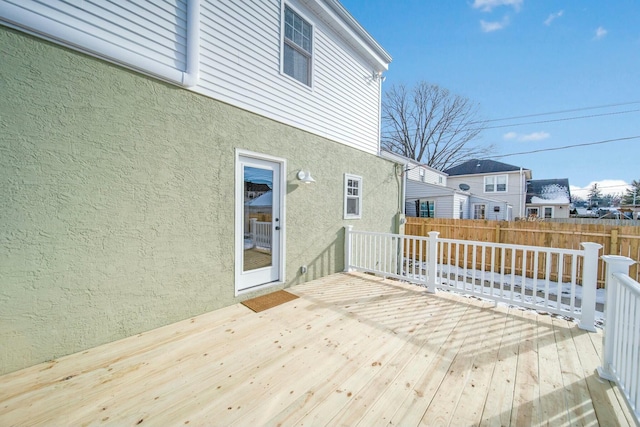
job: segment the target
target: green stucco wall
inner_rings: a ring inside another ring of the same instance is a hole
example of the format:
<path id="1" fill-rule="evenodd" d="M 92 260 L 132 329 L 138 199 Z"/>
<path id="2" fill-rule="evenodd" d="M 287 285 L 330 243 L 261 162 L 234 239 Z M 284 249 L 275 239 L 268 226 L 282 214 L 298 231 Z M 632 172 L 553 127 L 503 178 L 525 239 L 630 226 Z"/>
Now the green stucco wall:
<path id="1" fill-rule="evenodd" d="M 5 373 L 131 335 L 238 302 L 234 295 L 234 157 L 236 147 L 287 159 L 286 218 L 287 222 L 286 287 L 343 269 L 343 226 L 349 224 L 360 230 L 392 231 L 398 206 L 398 182 L 392 163 L 214 100 L 0 26 L 0 326 L 0 373 Z M 363 176 L 364 200 L 362 220 L 343 221 L 343 173 Z M 310 169 L 317 184 L 300 186 L 294 177 L 300 168 Z M 299 266 L 308 264 L 309 272 L 301 277 Z"/>

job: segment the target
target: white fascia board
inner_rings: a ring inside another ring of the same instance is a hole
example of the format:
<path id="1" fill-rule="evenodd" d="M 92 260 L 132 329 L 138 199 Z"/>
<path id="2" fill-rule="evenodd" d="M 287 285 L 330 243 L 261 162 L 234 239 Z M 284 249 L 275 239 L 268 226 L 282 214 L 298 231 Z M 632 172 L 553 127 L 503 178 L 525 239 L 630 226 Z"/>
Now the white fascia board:
<path id="1" fill-rule="evenodd" d="M 388 70 L 388 66 L 392 59 L 391 57 L 337 0 L 301 0 L 328 24 L 372 64 L 377 72 L 383 72 Z"/>

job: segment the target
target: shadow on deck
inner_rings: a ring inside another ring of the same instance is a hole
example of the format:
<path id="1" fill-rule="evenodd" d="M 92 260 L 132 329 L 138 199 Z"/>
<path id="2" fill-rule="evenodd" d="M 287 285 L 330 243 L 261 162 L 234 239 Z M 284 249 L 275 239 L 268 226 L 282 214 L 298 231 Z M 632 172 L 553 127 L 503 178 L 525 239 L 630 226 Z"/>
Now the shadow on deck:
<path id="1" fill-rule="evenodd" d="M 594 373 L 600 361 L 601 334 L 586 333 L 565 319 L 537 314 L 443 292 L 434 295 L 426 294 L 423 288 L 361 274 L 337 274 L 290 288 L 301 298 L 257 314 L 239 304 L 63 358 L 0 377 L 0 425 L 372 425 L 609 425 L 632 425 L 632 419 L 617 388 Z"/>

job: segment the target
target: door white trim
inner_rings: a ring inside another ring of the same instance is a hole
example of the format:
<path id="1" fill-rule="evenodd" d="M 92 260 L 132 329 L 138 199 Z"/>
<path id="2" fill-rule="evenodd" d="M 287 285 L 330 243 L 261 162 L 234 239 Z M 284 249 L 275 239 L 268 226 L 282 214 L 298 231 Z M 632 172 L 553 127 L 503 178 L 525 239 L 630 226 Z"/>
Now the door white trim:
<path id="1" fill-rule="evenodd" d="M 286 260 L 285 256 L 286 252 L 286 193 L 287 189 L 286 185 L 287 165 L 286 159 L 264 154 L 241 149 L 235 149 L 235 167 L 234 194 L 235 204 L 234 237 L 235 244 L 234 257 L 235 269 L 234 286 L 235 296 L 260 289 L 284 283 L 285 282 Z M 245 289 L 240 289 L 240 279 L 243 273 L 243 267 L 242 263 L 244 247 L 243 224 L 244 189 L 243 170 L 240 160 L 241 156 L 269 162 L 278 163 L 280 167 L 280 175 L 279 179 L 280 191 L 279 205 L 280 243 L 277 249 L 278 266 L 276 266 L 278 273 L 278 280 L 267 283 L 261 284 Z"/>

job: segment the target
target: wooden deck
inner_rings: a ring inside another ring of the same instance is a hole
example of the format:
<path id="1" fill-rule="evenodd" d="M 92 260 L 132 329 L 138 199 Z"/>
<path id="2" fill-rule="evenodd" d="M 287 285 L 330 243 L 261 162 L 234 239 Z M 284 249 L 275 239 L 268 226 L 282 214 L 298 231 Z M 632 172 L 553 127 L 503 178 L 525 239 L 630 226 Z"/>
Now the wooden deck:
<path id="1" fill-rule="evenodd" d="M 289 289 L 301 298 L 257 314 L 239 304 L 159 329 L 0 377 L 0 425 L 119 425 L 222 425 L 227 426 L 352 425 L 369 426 L 388 425 L 517 426 L 540 425 L 632 425 L 632 419 L 617 388 L 596 376 L 602 335 L 580 331 L 572 322 L 442 292 L 435 295 L 426 294 L 422 288 L 360 274 L 338 274 Z"/>

